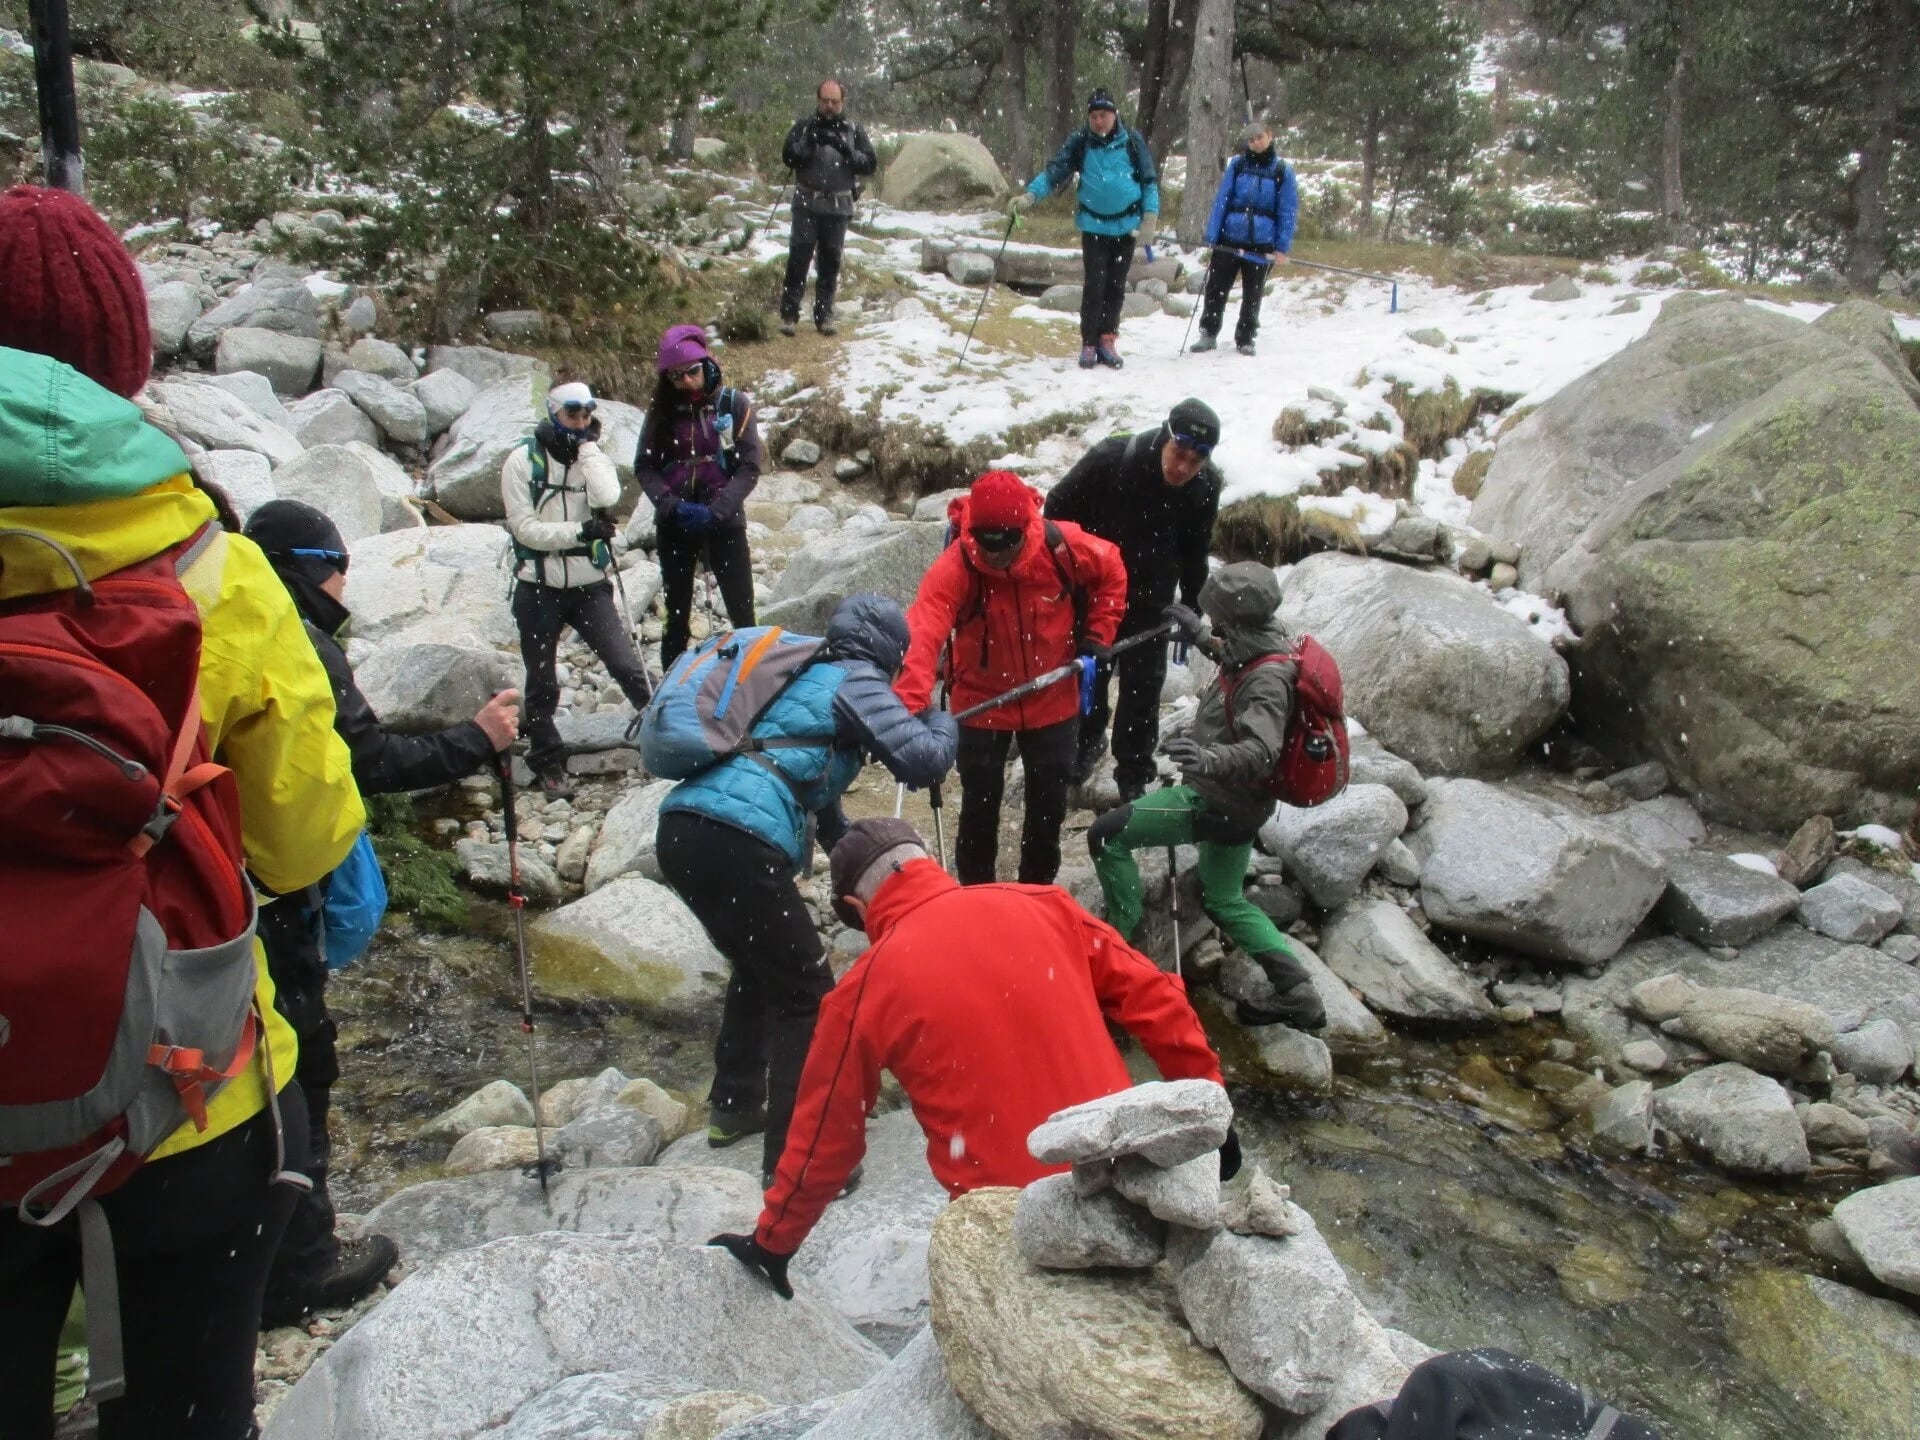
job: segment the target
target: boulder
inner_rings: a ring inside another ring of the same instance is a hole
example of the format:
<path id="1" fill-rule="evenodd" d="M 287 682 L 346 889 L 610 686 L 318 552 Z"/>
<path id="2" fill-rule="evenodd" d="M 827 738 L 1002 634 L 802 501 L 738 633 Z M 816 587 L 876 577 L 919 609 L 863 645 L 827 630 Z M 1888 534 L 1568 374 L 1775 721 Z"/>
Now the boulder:
<path id="1" fill-rule="evenodd" d="M 511 353 L 480 345 L 434 345 L 428 349 L 426 370 L 428 375 L 449 370 L 467 379 L 478 391 L 510 377 L 531 377 L 544 368 L 543 363 L 531 356 Z"/>
<path id="2" fill-rule="evenodd" d="M 660 780 L 625 792 L 604 818 L 587 864 L 583 887 L 590 894 L 622 875 L 637 874 L 653 880 L 663 880 L 655 852 L 660 803 L 675 787 L 674 781 Z"/>
<path id="3" fill-rule="evenodd" d="M 1832 1019 L 1816 1007 L 1763 992 L 1735 987 L 1697 987 L 1680 976 L 1667 976 L 1643 983 L 1631 993 L 1636 1013 L 1668 1034 L 1698 1044 L 1716 1056 L 1773 1074 L 1792 1074 L 1817 1051 L 1830 1050 L 1836 1040 Z"/>
<path id="4" fill-rule="evenodd" d="M 843 532 L 814 539 L 795 552 L 757 613 L 762 624 L 780 625 L 798 633 L 822 635 L 834 608 L 847 596 L 869 590 L 883 594 L 906 606 L 912 602 L 928 567 L 938 555 L 944 540 L 944 522 L 893 522 L 868 533 Z"/>
<path id="5" fill-rule="evenodd" d="M 533 1126 L 484 1126 L 470 1131 L 459 1139 L 451 1149 L 442 1167 L 448 1176 L 463 1176 L 507 1170 L 521 1171 L 538 1160 L 540 1140 Z"/>
<path id="6" fill-rule="evenodd" d="M 1877 1280 L 1892 1289 L 1911 1295 L 1920 1295 L 1920 1178 L 1909 1178 L 1855 1192 L 1837 1205 L 1832 1213 L 1846 1239 Z"/>
<path id="7" fill-rule="evenodd" d="M 1630 1154 L 1643 1154 L 1652 1147 L 1653 1103 L 1654 1087 L 1646 1080 L 1634 1080 L 1620 1086 L 1595 1099 L 1589 1111 L 1592 1133 L 1596 1142 Z"/>
<path id="8" fill-rule="evenodd" d="M 403 469 L 374 447 L 355 442 L 344 445 L 324 445 L 311 448 L 273 472 L 273 485 L 279 498 L 302 501 L 327 514 L 349 546 L 387 529 L 420 527 L 422 519 L 410 503 L 412 486 Z"/>
<path id="9" fill-rule="evenodd" d="M 1432 923 L 1559 963 L 1591 966 L 1615 954 L 1660 898 L 1666 883 L 1661 863 L 1617 833 L 1539 797 L 1471 780 L 1429 782 L 1429 800 L 1407 842 L 1421 861 L 1420 902 Z"/>
<path id="10" fill-rule="evenodd" d="M 1895 926 L 1895 933 L 1913 936 L 1920 935 L 1920 878 L 1910 870 L 1904 875 L 1876 866 L 1870 866 L 1850 856 L 1840 856 L 1831 860 L 1815 878 L 1823 881 L 1842 874 L 1849 875 L 1885 892 L 1901 904 L 1903 913 L 1900 923 Z"/>
<path id="11" fill-rule="evenodd" d="M 363 335 L 351 345 L 347 352 L 348 365 L 353 371 L 382 378 L 401 385 L 414 381 L 419 375 L 418 368 L 405 350 L 391 342 Z"/>
<path id="12" fill-rule="evenodd" d="M 1408 823 L 1407 808 L 1394 791 L 1382 785 L 1352 784 L 1321 806 L 1306 809 L 1280 804 L 1261 837 L 1263 848 L 1281 857 L 1316 905 L 1332 910 L 1354 898 L 1386 847 L 1397 839 Z"/>
<path id="13" fill-rule="evenodd" d="M 471 719 L 493 694 L 518 682 L 518 677 L 498 652 L 475 646 L 401 637 L 380 643 L 356 671 L 356 680 L 367 700 L 387 728 L 406 733 L 420 733 L 443 729 Z"/>
<path id="14" fill-rule="evenodd" d="M 441 1137 L 456 1139 L 481 1128 L 507 1126 L 532 1126 L 535 1119 L 532 1105 L 520 1088 L 509 1080 L 499 1079 L 487 1084 L 455 1105 L 422 1124 L 416 1133 L 423 1138 Z"/>
<path id="15" fill-rule="evenodd" d="M 946 272 L 955 282 L 964 285 L 984 285 L 995 276 L 995 266 L 993 258 L 989 255 L 971 251 L 957 251 L 947 258 Z"/>
<path id="16" fill-rule="evenodd" d="M 1811 1432 L 1823 1436 L 1870 1440 L 1910 1434 L 1920 1401 L 1920 1317 L 1909 1307 L 1821 1277 L 1772 1268 L 1748 1269 L 1728 1286 L 1722 1302 L 1726 1311 L 1725 1331 L 1745 1364 L 1789 1395 L 1817 1397 L 1821 1417 Z"/>
<path id="17" fill-rule="evenodd" d="M 822 450 L 818 443 L 804 438 L 796 438 L 788 443 L 783 450 L 780 458 L 782 464 L 797 469 L 807 469 L 817 464 L 822 457 Z"/>
<path id="18" fill-rule="evenodd" d="M 243 370 L 207 377 L 205 382 L 236 396 L 260 417 L 285 429 L 291 429 L 291 418 L 268 377 L 255 371 Z"/>
<path id="19" fill-rule="evenodd" d="M 636 875 L 626 875 L 534 922 L 531 930 L 540 955 L 542 984 L 548 993 L 569 998 L 622 999 L 665 1021 L 693 1021 L 710 1015 L 724 987 L 727 966 L 692 913 L 670 888 Z"/>
<path id="20" fill-rule="evenodd" d="M 1697 811 L 1685 798 L 1674 795 L 1663 795 L 1652 800 L 1631 804 L 1623 809 L 1593 817 L 1598 824 L 1623 836 L 1643 850 L 1668 860 L 1686 853 L 1706 838 L 1707 827 Z"/>
<path id="21" fill-rule="evenodd" d="M 1156 1218 L 1178 1226 L 1201 1230 L 1217 1227 L 1220 1201 L 1219 1158 L 1212 1152 L 1166 1168 L 1138 1155 L 1123 1155 L 1113 1162 L 1110 1180 L 1115 1192 L 1145 1209 Z"/>
<path id="22" fill-rule="evenodd" d="M 1644 801 L 1654 799 L 1666 791 L 1670 783 L 1670 778 L 1664 766 L 1656 762 L 1648 762 L 1619 771 L 1606 777 L 1605 782 L 1608 787 L 1632 800 Z"/>
<path id="23" fill-rule="evenodd" d="M 487 1440 L 603 1440 L 609 1436 L 655 1436 L 654 1425 L 666 1419 L 671 1408 L 684 1400 L 697 1400 L 712 1392 L 702 1392 L 650 1365 L 639 1369 L 587 1373 L 569 1377 L 522 1405 L 504 1426 L 484 1432 Z"/>
<path id="24" fill-rule="evenodd" d="M 1295 957 L 1305 967 L 1326 1012 L 1327 1022 L 1316 1034 L 1333 1054 L 1369 1054 L 1387 1046 L 1390 1037 L 1381 1023 L 1343 981 L 1329 969 L 1316 952 L 1297 939 L 1289 938 L 1288 944 Z M 1270 1012 L 1277 998 L 1263 971 L 1248 956 L 1236 949 L 1223 962 L 1218 983 L 1223 994 L 1230 998 Z"/>
<path id="25" fill-rule="evenodd" d="M 1920 377 L 1911 369 L 1903 348 L 1903 341 L 1891 314 L 1880 305 L 1856 298 L 1846 300 L 1831 308 L 1811 323 L 1815 331 L 1836 337 L 1860 348 L 1876 359 L 1916 404 L 1920 404 Z"/>
<path id="26" fill-rule="evenodd" d="M 1058 1270 L 1074 1270 L 1098 1267 L 1147 1268 L 1157 1264 L 1165 1250 L 1166 1225 L 1110 1190 L 1084 1196 L 1078 1193 L 1073 1175 L 1046 1176 L 1021 1190 L 1013 1221 L 1013 1239 L 1022 1257 L 1035 1266 Z"/>
<path id="27" fill-rule="evenodd" d="M 1045 1271 L 1027 1265 L 1015 1247 L 1011 1232 L 1019 1191 L 987 1187 L 958 1197 L 936 1223 L 929 1257 L 934 1331 L 952 1384 L 960 1398 L 1004 1440 L 1050 1440 L 1065 1435 L 1096 1435 L 1121 1440 L 1173 1440 L 1203 1435 L 1223 1440 L 1253 1440 L 1262 1433 L 1262 1412 L 1217 1356 L 1193 1344 L 1170 1283 L 1158 1271 Z"/>
<path id="28" fill-rule="evenodd" d="M 349 396 L 375 423 L 388 439 L 399 445 L 422 446 L 431 437 L 424 403 L 390 379 L 349 369 L 340 372 L 333 377 L 331 386 Z"/>
<path id="29" fill-rule="evenodd" d="M 1057 1112 L 1028 1136 L 1028 1151 L 1043 1164 L 1077 1164 L 1137 1154 L 1156 1166 L 1172 1167 L 1219 1149 L 1234 1116 L 1225 1089 L 1212 1081 L 1192 1079 L 1144 1083 Z"/>
<path id="30" fill-rule="evenodd" d="M 1714 855 L 1682 854 L 1666 860 L 1668 887 L 1658 906 L 1658 915 L 1674 932 L 1703 945 L 1737 947 L 1757 938 L 1791 913 L 1800 902 L 1800 892 L 1786 882 Z"/>
<path id="31" fill-rule="evenodd" d="M 1286 580 L 1280 618 L 1292 633 L 1310 632 L 1331 651 L 1341 666 L 1347 711 L 1386 747 L 1426 770 L 1465 774 L 1511 770 L 1527 748 L 1556 724 L 1568 706 L 1567 662 L 1530 628 L 1457 575 L 1342 554 L 1321 553 L 1296 565 Z"/>
<path id="32" fill-rule="evenodd" d="M 256 452 L 241 450 L 207 450 L 190 458 L 194 472 L 202 483 L 216 488 L 226 495 L 243 525 L 259 506 L 277 498 L 272 481 L 272 466 L 267 457 Z"/>
<path id="33" fill-rule="evenodd" d="M 377 306 L 371 296 L 363 294 L 356 297 L 340 314 L 340 320 L 344 329 L 350 333 L 365 335 L 373 330 L 378 320 Z"/>
<path id="34" fill-rule="evenodd" d="M 465 633 L 474 644 L 503 645 L 514 643 L 518 636 L 507 607 L 505 557 L 510 543 L 504 529 L 495 525 L 469 524 L 394 530 L 353 543 L 345 600 L 354 617 L 353 635 L 377 643 L 407 633 L 452 635 Z M 389 497 L 383 489 L 383 512 Z"/>
<path id="35" fill-rule="evenodd" d="M 651 1165 L 666 1141 L 662 1125 L 650 1115 L 629 1107 L 615 1106 L 579 1116 L 557 1129 L 549 1139 L 551 1150 L 563 1165 L 576 1170 L 617 1168 L 626 1169 Z"/>
<path id="36" fill-rule="evenodd" d="M 992 205 L 1009 193 L 1009 185 L 986 145 L 974 135 L 940 132 L 906 134 L 880 184 L 881 198 L 892 207 L 909 210 L 950 211 Z"/>
<path id="37" fill-rule="evenodd" d="M 381 432 L 375 422 L 342 391 L 326 388 L 288 404 L 289 428 L 302 445 L 312 447 L 358 443 L 376 447 L 380 442 Z"/>
<path id="38" fill-rule="evenodd" d="M 1777 1082 L 1742 1065 L 1728 1061 L 1700 1070 L 1654 1095 L 1654 1109 L 1658 1123 L 1700 1149 L 1715 1165 L 1734 1173 L 1773 1177 L 1805 1175 L 1811 1164 L 1806 1138 L 1787 1093 Z"/>
<path id="39" fill-rule="evenodd" d="M 848 1397 L 814 1427 L 790 1432 L 795 1437 L 805 1435 L 808 1440 L 995 1440 L 994 1434 L 960 1398 L 948 1378 L 940 1347 L 930 1327 L 922 1327 L 884 1370 Z M 719 1440 L 785 1440 L 774 1432 L 753 1432 L 744 1427 L 724 1434 Z"/>
<path id="40" fill-rule="evenodd" d="M 500 519 L 505 514 L 500 485 L 502 465 L 511 449 L 532 433 L 549 382 L 545 369 L 529 374 L 511 375 L 486 386 L 475 395 L 468 410 L 448 429 L 446 447 L 428 468 L 427 480 L 438 503 L 462 520 Z"/>
<path id="41" fill-rule="evenodd" d="M 1426 783 L 1417 767 L 1389 750 L 1369 734 L 1350 737 L 1351 755 L 1350 785 L 1384 785 L 1395 793 L 1410 812 L 1426 802 Z"/>
<path id="42" fill-rule="evenodd" d="M 1372 1008 L 1402 1019 L 1435 1024 L 1486 1024 L 1495 1018 L 1494 1007 L 1457 965 L 1425 937 L 1400 906 L 1385 900 L 1358 900 L 1339 910 L 1322 931 L 1320 953 L 1329 969 L 1359 991 Z"/>
<path id="43" fill-rule="evenodd" d="M 1346 1368 L 1319 1406 L 1303 1415 L 1279 1420 L 1267 1430 L 1268 1440 L 1323 1440 L 1339 1421 L 1353 1411 L 1396 1398 L 1414 1367 L 1440 1353 L 1400 1330 L 1384 1328 L 1364 1314 L 1356 1329 Z"/>
<path id="44" fill-rule="evenodd" d="M 298 456 L 304 448 L 292 433 L 262 418 L 237 396 L 208 384 L 182 379 L 154 382 L 148 391 L 156 407 L 155 419 L 170 431 L 210 450 L 249 450 L 263 455 L 276 467 Z"/>
<path id="45" fill-rule="evenodd" d="M 1039 298 L 1037 303 L 1044 309 L 1064 313 L 1078 314 L 1082 303 L 1083 285 L 1069 283 L 1048 286 Z"/>
<path id="46" fill-rule="evenodd" d="M 1830 1049 L 1835 1065 L 1841 1070 L 1871 1084 L 1886 1085 L 1900 1080 L 1914 1065 L 1915 1051 L 1905 1032 L 1893 1021 L 1884 1017 L 1872 1021 L 1853 1031 L 1837 1035 Z"/>
<path id="47" fill-rule="evenodd" d="M 185 345 L 189 329 L 202 313 L 200 294 L 197 286 L 181 281 L 170 281 L 147 288 L 147 302 L 152 351 L 157 360 L 169 359 L 179 354 Z"/>
<path id="48" fill-rule="evenodd" d="M 265 376 L 277 392 L 295 396 L 304 395 L 313 385 L 319 373 L 322 349 L 318 340 L 253 327 L 238 326 L 222 331 L 217 346 L 215 369 L 220 375 L 248 371 Z"/>
<path id="49" fill-rule="evenodd" d="M 505 841 L 493 842 L 464 837 L 456 843 L 455 852 L 468 884 L 479 890 L 502 895 L 507 892 L 511 878 L 511 857 Z M 535 908 L 548 908 L 561 902 L 563 891 L 555 869 L 539 856 L 523 851 L 519 858 L 521 892 L 527 903 Z"/>
<path id="50" fill-rule="evenodd" d="M 464 415 L 478 393 L 478 387 L 456 370 L 444 370 L 432 373 L 408 384 L 405 389 L 421 404 L 426 416 L 426 429 L 429 437 L 439 437 Z"/>
<path id="51" fill-rule="evenodd" d="M 238 327 L 266 330 L 317 341 L 321 333 L 317 300 L 304 284 L 296 280 L 273 280 L 249 283 L 192 322 L 186 334 L 184 350 L 203 363 L 213 358 L 223 332 Z"/>
<path id="52" fill-rule="evenodd" d="M 778 1404 L 802 1403 L 857 1387 L 883 1369 L 885 1357 L 805 1289 L 785 1302 L 723 1250 L 700 1246 L 670 1246 L 648 1236 L 608 1237 L 551 1233 L 506 1239 L 445 1256 L 413 1275 L 335 1344 L 282 1402 L 266 1430 L 271 1440 L 410 1440 L 427 1435 L 468 1440 L 508 1421 L 518 1410 L 575 1375 L 662 1368 L 661 1357 L 669 1356 L 677 1388 L 749 1391 Z"/>
<path id="53" fill-rule="evenodd" d="M 1550 303 L 1561 303 L 1578 299 L 1581 293 L 1579 287 L 1570 276 L 1562 274 L 1530 292 L 1530 299 Z"/>
<path id="54" fill-rule="evenodd" d="M 1904 918 L 1901 904 L 1885 892 L 1850 874 L 1837 874 L 1799 896 L 1796 917 L 1806 927 L 1828 937 L 1847 943 L 1874 944 L 1891 931 Z"/>

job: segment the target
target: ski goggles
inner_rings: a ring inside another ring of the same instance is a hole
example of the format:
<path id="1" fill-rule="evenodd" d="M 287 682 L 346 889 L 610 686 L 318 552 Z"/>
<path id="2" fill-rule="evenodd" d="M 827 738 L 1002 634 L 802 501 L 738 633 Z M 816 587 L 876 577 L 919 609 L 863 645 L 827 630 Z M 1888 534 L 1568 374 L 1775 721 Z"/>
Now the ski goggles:
<path id="1" fill-rule="evenodd" d="M 1003 552 L 1017 548 L 1025 538 L 1024 528 L 972 528 L 969 533 L 982 549 L 995 552 Z"/>
<path id="2" fill-rule="evenodd" d="M 348 570 L 350 556 L 344 552 L 320 548 L 294 547 L 281 552 L 291 557 L 318 559 L 331 563 L 341 574 Z"/>
<path id="3" fill-rule="evenodd" d="M 1214 447 L 1213 442 L 1205 441 L 1193 435 L 1179 432 L 1173 432 L 1171 438 L 1175 444 L 1184 450 L 1203 458 L 1210 457 Z"/>
<path id="4" fill-rule="evenodd" d="M 595 411 L 597 402 L 569 402 L 559 406 L 558 415 L 570 421 L 583 421 L 591 418 Z"/>

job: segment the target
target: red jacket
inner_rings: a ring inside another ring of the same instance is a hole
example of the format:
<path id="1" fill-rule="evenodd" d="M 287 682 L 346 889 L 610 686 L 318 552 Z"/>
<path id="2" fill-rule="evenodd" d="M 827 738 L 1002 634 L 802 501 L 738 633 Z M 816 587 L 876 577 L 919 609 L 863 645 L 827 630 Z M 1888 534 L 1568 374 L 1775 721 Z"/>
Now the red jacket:
<path id="1" fill-rule="evenodd" d="M 884 1068 L 897 1076 L 928 1139 L 928 1167 L 952 1196 L 983 1186 L 1020 1186 L 1067 1167 L 1041 1165 L 1027 1152 L 1028 1133 L 1058 1110 L 1127 1088 L 1134 1083 L 1106 1025 L 1115 1021 L 1140 1041 L 1165 1077 L 1221 1080 L 1219 1065 L 1179 979 L 1161 971 L 1057 887 L 998 884 L 962 888 L 931 860 L 910 862 L 877 891 L 866 919 L 871 946 L 821 1004 L 784 1150 L 755 1232 L 761 1244 L 780 1254 L 796 1250 L 864 1154 L 867 1121 Z"/>
<path id="2" fill-rule="evenodd" d="M 1047 522 L 1038 513 L 1029 521 L 1026 543 L 1010 571 L 987 569 L 967 528 L 967 498 L 959 497 L 949 506 L 949 518 L 959 535 L 928 568 L 907 617 L 912 640 L 896 690 L 909 711 L 916 714 L 931 705 L 940 651 L 952 636 L 950 709 L 957 711 L 993 697 L 1068 662 L 1075 655 L 1073 597 L 1045 540 Z M 1103 645 L 1113 642 L 1126 606 L 1126 574 L 1119 548 L 1069 522 L 1054 522 L 1066 546 L 1069 576 L 1088 593 L 1087 637 Z M 971 727 L 1012 730 L 1033 729 L 1071 719 L 1078 713 L 1078 685 L 1069 678 L 1031 697 L 987 712 L 968 722 Z"/>

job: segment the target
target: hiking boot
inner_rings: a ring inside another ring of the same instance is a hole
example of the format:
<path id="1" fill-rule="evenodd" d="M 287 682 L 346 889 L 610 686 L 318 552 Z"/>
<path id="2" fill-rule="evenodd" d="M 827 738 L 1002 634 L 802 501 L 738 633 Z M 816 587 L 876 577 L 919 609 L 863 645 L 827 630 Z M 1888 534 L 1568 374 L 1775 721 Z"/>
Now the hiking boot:
<path id="1" fill-rule="evenodd" d="M 816 319 L 816 328 L 819 334 L 826 337 L 831 337 L 837 334 L 837 327 L 831 318 Z"/>
<path id="2" fill-rule="evenodd" d="M 1216 348 L 1217 338 L 1214 334 L 1202 331 L 1198 339 L 1193 342 L 1189 348 L 1192 353 L 1202 353 L 1211 351 Z"/>
<path id="3" fill-rule="evenodd" d="M 723 1148 L 754 1134 L 762 1133 L 766 1127 L 766 1114 L 763 1107 L 747 1111 L 730 1111 L 716 1107 L 710 1110 L 707 1136 L 709 1147 Z"/>
<path id="4" fill-rule="evenodd" d="M 1079 361 L 1079 368 L 1086 370 L 1093 369 L 1099 363 L 1096 346 L 1091 345 L 1083 345 L 1080 350 Z"/>
<path id="5" fill-rule="evenodd" d="M 538 790 L 546 800 L 571 799 L 575 792 L 571 777 L 563 770 L 539 775 L 536 781 Z"/>
<path id="6" fill-rule="evenodd" d="M 1103 733 L 1079 743 L 1071 776 L 1072 784 L 1084 785 L 1093 777 L 1108 748 L 1107 736 Z"/>
<path id="7" fill-rule="evenodd" d="M 1236 341 L 1236 349 L 1240 355 L 1252 357 L 1256 354 L 1255 344 L 1252 340 Z"/>
<path id="8" fill-rule="evenodd" d="M 1270 1006 L 1255 1005 L 1244 1001 L 1236 1002 L 1236 1018 L 1244 1025 L 1284 1024 L 1298 1030 L 1308 1031 L 1322 1028 L 1326 1022 L 1324 1007 L 1306 969 L 1295 957 L 1284 951 L 1269 951 L 1254 956 L 1275 992 L 1275 1002 Z"/>
<path id="9" fill-rule="evenodd" d="M 366 1233 L 355 1239 L 341 1242 L 337 1259 L 317 1288 L 313 1303 L 314 1310 L 337 1310 L 349 1307 L 373 1292 L 400 1260 L 398 1246 L 390 1237 L 377 1233 Z"/>
<path id="10" fill-rule="evenodd" d="M 1117 369 L 1123 368 L 1124 362 L 1117 351 L 1117 334 L 1110 333 L 1102 335 L 1096 349 L 1096 359 L 1098 364 Z"/>
<path id="11" fill-rule="evenodd" d="M 1116 773 L 1116 783 L 1120 800 L 1123 805 L 1140 800 L 1146 792 L 1148 780 L 1137 776 L 1121 776 Z"/>
<path id="12" fill-rule="evenodd" d="M 783 318 L 780 324 L 780 333 L 786 337 L 794 337 L 798 331 L 796 321 Z"/>

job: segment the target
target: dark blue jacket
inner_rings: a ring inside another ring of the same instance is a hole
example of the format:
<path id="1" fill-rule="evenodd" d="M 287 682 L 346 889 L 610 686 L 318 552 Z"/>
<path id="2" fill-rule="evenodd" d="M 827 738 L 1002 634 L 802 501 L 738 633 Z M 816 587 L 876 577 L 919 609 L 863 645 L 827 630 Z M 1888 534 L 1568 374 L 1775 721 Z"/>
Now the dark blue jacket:
<path id="1" fill-rule="evenodd" d="M 1218 188 L 1205 232 L 1206 245 L 1225 245 L 1259 252 L 1290 251 L 1298 216 L 1298 189 L 1294 172 L 1279 156 L 1272 146 L 1261 156 L 1244 149 L 1230 160 Z"/>

